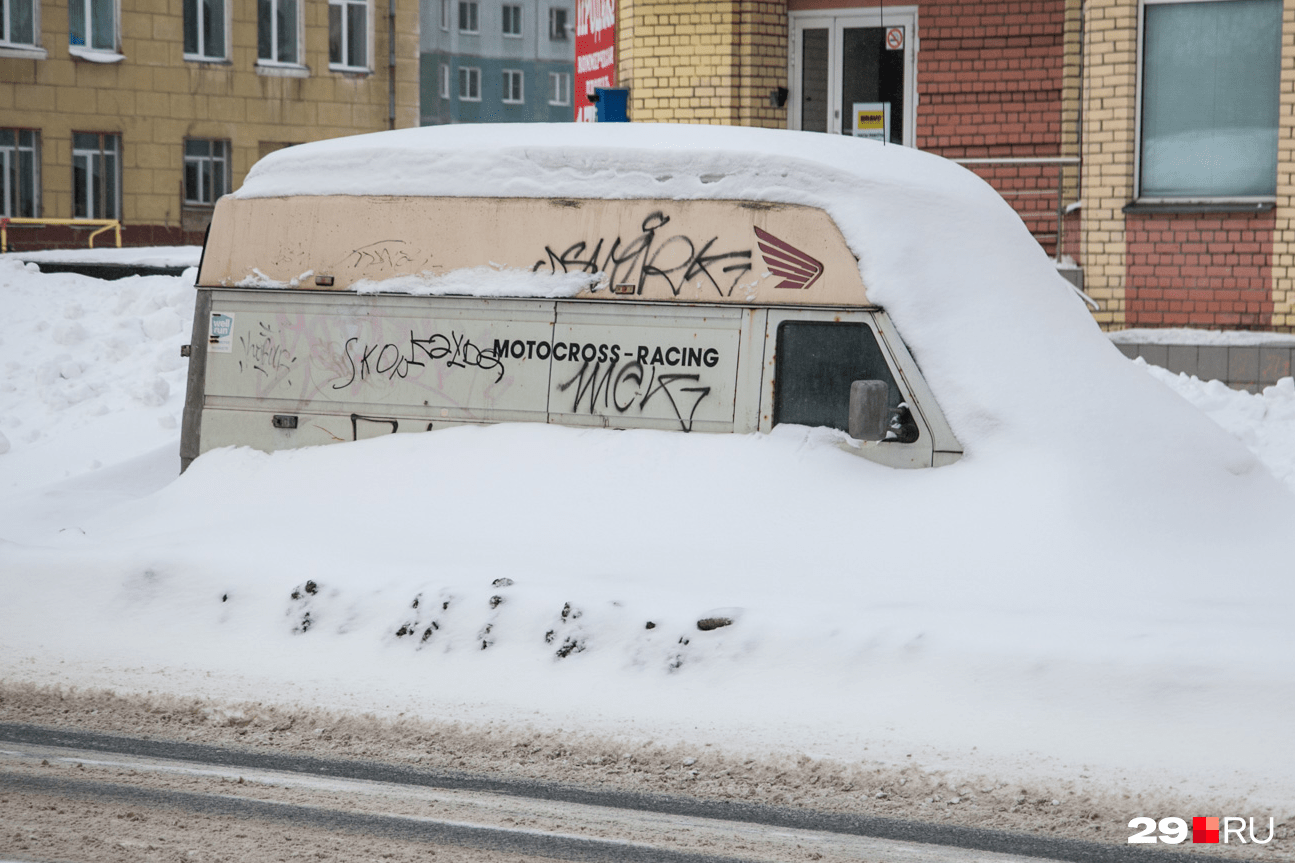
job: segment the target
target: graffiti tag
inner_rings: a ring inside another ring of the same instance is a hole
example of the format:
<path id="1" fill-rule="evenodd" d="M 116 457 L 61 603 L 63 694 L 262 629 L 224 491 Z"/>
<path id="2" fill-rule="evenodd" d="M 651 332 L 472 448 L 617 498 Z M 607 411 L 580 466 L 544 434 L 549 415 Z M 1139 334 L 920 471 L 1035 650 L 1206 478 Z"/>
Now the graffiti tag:
<path id="1" fill-rule="evenodd" d="M 614 361 L 606 363 L 585 361 L 573 377 L 557 386 L 559 392 L 575 391 L 571 411 L 577 413 L 583 410 L 582 403 L 587 404 L 590 415 L 598 412 L 600 399 L 603 411 L 615 410 L 621 416 L 632 410 L 642 413 L 657 396 L 663 396 L 668 402 L 684 432 L 691 432 L 697 408 L 712 391 L 712 387 L 701 385 L 700 374 L 668 372 L 659 374 L 656 365 L 646 365 L 638 359 L 621 364 Z"/>
<path id="2" fill-rule="evenodd" d="M 332 389 L 345 389 L 357 381 L 363 381 L 374 375 L 391 379 L 407 377 L 412 367 L 424 367 L 430 362 L 444 361 L 445 367 L 456 368 L 474 367 L 486 371 L 497 370 L 496 383 L 505 375 L 505 364 L 493 349 L 478 347 L 468 336 L 452 331 L 448 334 L 438 333 L 420 339 L 411 331 L 407 348 L 393 343 L 361 343 L 358 337 L 347 339 L 344 349 L 345 359 L 350 371 L 347 381 L 333 384 Z"/>
<path id="3" fill-rule="evenodd" d="M 239 336 L 239 341 L 242 351 L 242 356 L 238 361 L 239 371 L 255 371 L 268 378 L 272 378 L 274 383 L 289 377 L 298 359 L 281 344 L 282 333 L 271 330 L 270 325 L 264 322 L 258 322 L 254 333 Z"/>
<path id="4" fill-rule="evenodd" d="M 551 246 L 545 246 L 546 257 L 533 266 L 533 271 L 607 273 L 612 286 L 634 284 L 636 295 L 641 295 L 649 284 L 664 281 L 674 296 L 678 296 L 686 284 L 697 280 L 706 282 L 722 296 L 730 296 L 743 275 L 752 269 L 752 249 L 721 251 L 714 249 L 720 237 L 694 237 L 678 234 L 662 238 L 663 230 L 671 218 L 658 210 L 647 216 L 641 224 L 641 233 L 627 241 L 622 237 L 600 238 L 593 244 L 583 240 L 575 242 L 558 251 Z"/>

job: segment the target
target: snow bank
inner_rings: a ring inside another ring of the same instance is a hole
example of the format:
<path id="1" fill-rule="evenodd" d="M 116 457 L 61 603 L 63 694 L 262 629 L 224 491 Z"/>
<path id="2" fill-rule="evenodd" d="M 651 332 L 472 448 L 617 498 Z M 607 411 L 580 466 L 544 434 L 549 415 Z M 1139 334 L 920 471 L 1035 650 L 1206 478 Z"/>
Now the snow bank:
<path id="1" fill-rule="evenodd" d="M 889 310 L 968 453 L 950 468 L 892 471 L 842 451 L 836 433 L 785 426 L 766 436 L 717 436 L 518 425 L 463 428 L 269 455 L 233 448 L 204 454 L 182 478 L 139 494 L 156 461 L 141 439 L 135 465 L 87 474 L 79 463 L 99 442 L 64 438 L 68 480 L 0 499 L 0 569 L 5 587 L 0 655 L 26 658 L 5 671 L 16 679 L 308 701 L 391 715 L 511 722 L 863 759 L 901 759 L 1001 775 L 1043 770 L 1180 783 L 1253 801 L 1295 802 L 1295 750 L 1287 743 L 1295 674 L 1289 534 L 1295 499 L 1238 440 L 1114 349 L 1008 207 L 971 173 L 924 153 L 825 135 L 637 126 L 620 129 L 446 127 L 291 148 L 261 162 L 240 194 L 343 191 L 769 198 L 824 205 L 851 241 L 871 296 Z M 181 371 L 155 368 L 181 341 L 190 289 L 173 279 L 65 314 L 71 294 L 102 290 L 92 279 L 40 301 L 50 279 L 11 267 L 1 271 L 29 309 L 0 330 L 17 372 L 3 409 L 29 430 L 71 425 L 73 406 L 42 406 L 42 395 L 76 388 L 57 363 L 43 379 L 32 362 L 64 353 L 85 372 L 101 343 L 121 349 L 93 400 L 124 390 L 136 428 L 175 408 Z M 8 423 L 0 471 L 33 446 Z M 735 622 L 703 632 L 697 621 L 719 616 Z M 105 310 L 99 326 L 87 325 L 85 309 Z"/>
<path id="2" fill-rule="evenodd" d="M 6 495 L 123 461 L 177 440 L 188 366 L 179 349 L 188 342 L 193 312 L 195 271 L 180 277 L 155 276 L 103 281 L 73 274 L 40 274 L 36 263 L 25 265 L 14 256 L 0 257 L 0 292 L 4 297 L 5 318 L 0 329 L 0 430 L 7 442 L 7 453 L 0 458 L 0 495 Z"/>

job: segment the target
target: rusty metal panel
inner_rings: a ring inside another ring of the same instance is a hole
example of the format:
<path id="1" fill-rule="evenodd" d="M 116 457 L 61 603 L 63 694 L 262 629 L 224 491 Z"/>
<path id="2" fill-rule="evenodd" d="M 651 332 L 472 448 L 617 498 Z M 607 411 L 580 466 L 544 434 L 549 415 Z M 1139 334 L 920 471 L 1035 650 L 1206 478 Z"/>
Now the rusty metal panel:
<path id="1" fill-rule="evenodd" d="M 298 196 L 283 198 L 220 199 L 200 270 L 199 285 L 346 291 L 360 281 L 380 281 L 401 276 L 434 275 L 488 265 L 544 272 L 603 273 L 602 281 L 579 295 L 586 299 L 785 305 L 865 306 L 869 304 L 856 261 L 835 223 L 821 210 L 807 206 L 729 201 L 603 200 L 326 196 Z"/>

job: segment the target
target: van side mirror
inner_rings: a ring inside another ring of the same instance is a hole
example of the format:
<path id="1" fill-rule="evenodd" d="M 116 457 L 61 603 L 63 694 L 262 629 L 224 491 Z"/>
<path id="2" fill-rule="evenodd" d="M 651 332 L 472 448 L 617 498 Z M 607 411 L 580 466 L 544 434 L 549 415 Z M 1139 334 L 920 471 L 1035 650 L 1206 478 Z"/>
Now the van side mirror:
<path id="1" fill-rule="evenodd" d="M 850 390 L 848 432 L 851 437 L 860 440 L 879 441 L 885 438 L 887 429 L 889 390 L 887 382 L 876 380 L 852 381 Z"/>

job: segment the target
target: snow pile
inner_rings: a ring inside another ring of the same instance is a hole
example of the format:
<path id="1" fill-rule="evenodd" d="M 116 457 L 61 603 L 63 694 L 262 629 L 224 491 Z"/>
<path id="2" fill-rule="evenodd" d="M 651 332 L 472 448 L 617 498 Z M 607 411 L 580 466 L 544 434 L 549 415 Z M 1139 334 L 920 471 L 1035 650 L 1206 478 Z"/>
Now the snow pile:
<path id="1" fill-rule="evenodd" d="M 914 760 L 1004 775 L 1087 766 L 1109 778 L 1127 771 L 1258 801 L 1295 802 L 1295 751 L 1285 743 L 1295 691 L 1295 595 L 1288 540 L 1295 499 L 1240 442 L 1116 351 L 1011 210 L 975 175 L 926 154 L 835 137 L 729 129 L 424 128 L 292 149 L 263 160 L 241 194 L 284 194 L 308 179 L 316 192 L 596 195 L 788 199 L 825 206 L 853 245 L 870 295 L 888 309 L 967 452 L 958 464 L 934 470 L 894 471 L 842 451 L 837 433 L 787 425 L 764 437 L 510 425 L 457 428 L 270 455 L 234 448 L 204 454 L 182 478 L 114 507 L 76 505 L 99 472 L 2 501 L 0 560 L 7 596 L 0 654 L 30 658 L 9 671 L 20 679 L 278 698 L 474 722 L 495 720 L 857 759 Z M 36 337 L 6 327 L 4 337 L 32 346 Z M 84 610 L 74 627 L 62 626 L 67 608 Z M 124 377 L 148 361 L 131 355 Z"/>
<path id="2" fill-rule="evenodd" d="M 1173 373 L 1161 368 L 1149 365 L 1140 357 L 1133 362 L 1144 367 L 1152 376 L 1169 386 L 1252 450 L 1272 473 L 1295 492 L 1295 378 L 1286 377 L 1256 395 L 1230 388 L 1218 380 L 1205 382 L 1194 376 Z"/>
<path id="3" fill-rule="evenodd" d="M 5 314 L 0 338 L 0 447 L 8 451 L 0 465 L 0 494 L 9 494 L 124 460 L 177 440 L 188 365 L 179 348 L 190 340 L 196 270 L 183 277 L 134 277 L 108 282 L 71 274 L 39 274 L 37 264 L 25 264 L 12 256 L 0 257 L 0 292 L 4 297 Z"/>
<path id="4" fill-rule="evenodd" d="M 607 277 L 601 273 L 590 274 L 582 272 L 550 273 L 495 266 L 491 265 L 455 270 L 441 274 L 424 273 L 417 276 L 401 276 L 380 280 L 359 280 L 351 286 L 359 294 L 384 293 L 398 293 L 422 296 L 453 296 L 547 298 L 568 298 L 576 296 L 592 284 L 596 286 L 605 283 Z"/>

